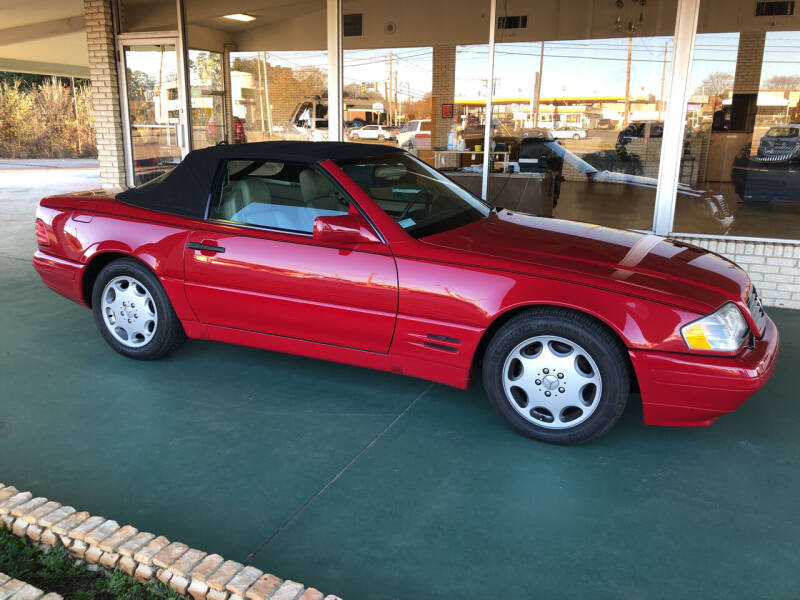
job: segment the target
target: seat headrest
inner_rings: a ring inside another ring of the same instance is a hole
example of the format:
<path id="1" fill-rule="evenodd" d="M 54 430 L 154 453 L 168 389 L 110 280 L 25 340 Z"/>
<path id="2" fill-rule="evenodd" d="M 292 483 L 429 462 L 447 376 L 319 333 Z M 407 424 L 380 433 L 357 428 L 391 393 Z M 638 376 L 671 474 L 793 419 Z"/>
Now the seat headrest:
<path id="1" fill-rule="evenodd" d="M 320 197 L 326 197 L 331 195 L 333 191 L 333 186 L 324 176 L 311 169 L 303 169 L 299 176 L 299 180 L 303 201 L 309 203 Z"/>
<path id="2" fill-rule="evenodd" d="M 271 203 L 271 195 L 269 185 L 263 181 L 255 179 L 244 179 L 233 182 L 233 189 L 241 192 L 244 206 L 254 203 L 260 203 L 267 204 Z"/>
<path id="3" fill-rule="evenodd" d="M 407 173 L 406 165 L 398 164 L 396 165 L 383 165 L 375 168 L 375 177 L 380 179 L 393 180 L 398 179 Z"/>

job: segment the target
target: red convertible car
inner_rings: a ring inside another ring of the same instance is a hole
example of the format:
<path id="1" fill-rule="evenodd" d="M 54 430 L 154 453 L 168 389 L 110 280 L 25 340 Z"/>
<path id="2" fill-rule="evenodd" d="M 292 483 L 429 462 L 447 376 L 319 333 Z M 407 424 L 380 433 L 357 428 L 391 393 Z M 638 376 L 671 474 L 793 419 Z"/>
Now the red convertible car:
<path id="1" fill-rule="evenodd" d="M 645 424 L 706 426 L 740 405 L 769 379 L 776 362 L 780 337 L 744 271 L 724 258 L 689 245 L 651 235 L 512 212 L 490 206 L 411 155 L 394 148 L 331 142 L 270 142 L 216 147 L 193 151 L 172 172 L 114 197 L 95 192 L 43 198 L 36 213 L 37 250 L 32 262 L 48 287 L 92 309 L 101 334 L 116 351 L 136 359 L 157 359 L 176 349 L 186 337 L 230 342 L 389 371 L 465 388 L 479 370 L 490 402 L 514 429 L 532 438 L 560 444 L 582 443 L 604 434 L 620 417 L 632 388 L 641 391 Z"/>

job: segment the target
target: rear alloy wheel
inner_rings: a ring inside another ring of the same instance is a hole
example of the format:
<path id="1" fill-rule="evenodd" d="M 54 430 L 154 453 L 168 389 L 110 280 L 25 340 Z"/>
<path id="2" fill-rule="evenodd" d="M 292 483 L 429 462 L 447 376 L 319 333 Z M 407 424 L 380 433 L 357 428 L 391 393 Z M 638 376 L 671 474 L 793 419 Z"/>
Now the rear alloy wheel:
<path id="1" fill-rule="evenodd" d="M 352 140 L 354 141 L 359 139 L 359 135 L 354 133 L 350 135 L 351 139 Z"/>
<path id="2" fill-rule="evenodd" d="M 93 286 L 92 307 L 97 325 L 108 344 L 118 352 L 128 357 L 146 360 L 160 358 L 178 347 L 185 339 L 185 335 L 166 294 L 156 276 L 137 260 L 123 258 L 110 263 L 99 274 Z"/>
<path id="3" fill-rule="evenodd" d="M 377 139 L 379 140 L 377 141 L 385 141 L 386 138 L 385 137 L 383 134 L 379 134 Z"/>
<path id="4" fill-rule="evenodd" d="M 578 134 L 574 134 L 573 137 L 574 140 L 578 140 L 580 139 L 580 135 Z"/>
<path id="5" fill-rule="evenodd" d="M 509 425 L 528 437 L 557 444 L 580 444 L 599 437 L 614 425 L 624 410 L 629 390 L 629 375 L 624 349 L 611 331 L 584 314 L 560 309 L 544 309 L 526 312 L 512 319 L 498 331 L 488 346 L 483 365 L 484 386 L 490 399 Z"/>

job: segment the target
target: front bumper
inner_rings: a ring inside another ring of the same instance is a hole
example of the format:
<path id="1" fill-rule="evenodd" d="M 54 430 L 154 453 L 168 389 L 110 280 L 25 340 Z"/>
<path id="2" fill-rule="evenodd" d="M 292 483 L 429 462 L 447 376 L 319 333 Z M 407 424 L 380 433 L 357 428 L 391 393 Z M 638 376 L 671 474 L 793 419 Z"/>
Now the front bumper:
<path id="1" fill-rule="evenodd" d="M 745 349 L 736 357 L 718 357 L 634 350 L 629 352 L 638 380 L 642 398 L 645 423 L 651 425 L 676 426 L 708 426 L 720 416 L 735 410 L 766 383 L 774 370 L 779 352 L 779 335 L 775 324 L 767 317 L 764 333 L 755 343 L 752 349 Z"/>
<path id="2" fill-rule="evenodd" d="M 44 283 L 52 290 L 76 302 L 86 305 L 81 288 L 82 277 L 85 265 L 48 254 L 41 250 L 37 250 L 33 257 L 33 265 Z"/>

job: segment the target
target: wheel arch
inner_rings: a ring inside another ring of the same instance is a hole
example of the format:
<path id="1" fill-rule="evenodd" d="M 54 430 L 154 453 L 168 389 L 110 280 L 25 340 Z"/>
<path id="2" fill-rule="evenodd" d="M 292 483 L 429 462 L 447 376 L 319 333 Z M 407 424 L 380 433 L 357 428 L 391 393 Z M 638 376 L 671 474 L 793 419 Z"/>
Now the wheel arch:
<path id="1" fill-rule="evenodd" d="M 632 391 L 638 391 L 638 381 L 628 351 L 629 347 L 621 333 L 614 325 L 600 315 L 586 310 L 578 309 L 572 306 L 555 303 L 530 304 L 530 303 L 511 307 L 497 315 L 483 333 L 474 353 L 470 372 L 475 373 L 479 369 L 489 343 L 496 333 L 509 321 L 518 315 L 527 311 L 532 311 L 550 309 L 564 310 L 589 317 L 608 330 L 619 343 L 624 352 L 629 373 Z"/>
<path id="2" fill-rule="evenodd" d="M 92 308 L 92 292 L 94 284 L 99 274 L 105 266 L 121 258 L 127 258 L 135 261 L 152 272 L 157 278 L 158 276 L 149 264 L 142 260 L 132 255 L 117 251 L 103 251 L 92 256 L 84 270 L 81 282 L 81 291 L 83 300 L 88 307 Z"/>

